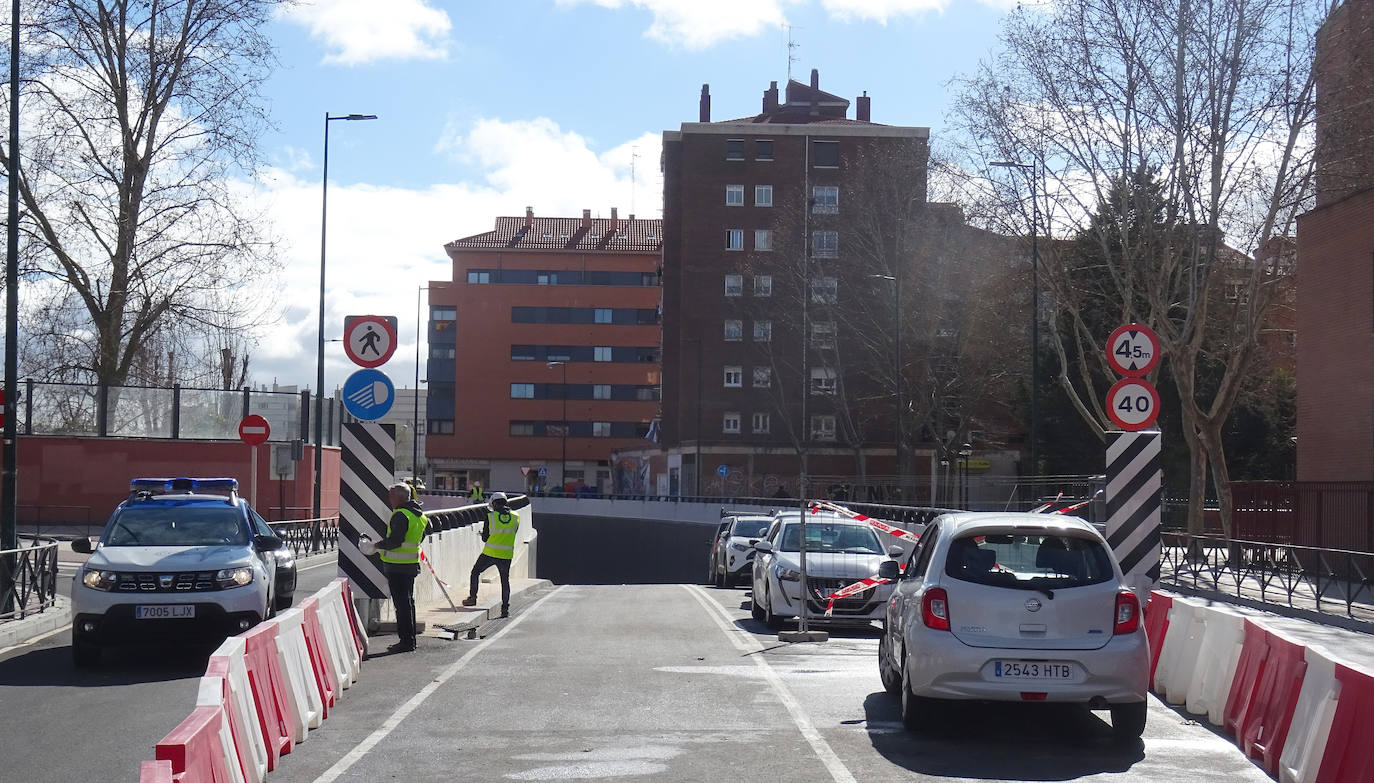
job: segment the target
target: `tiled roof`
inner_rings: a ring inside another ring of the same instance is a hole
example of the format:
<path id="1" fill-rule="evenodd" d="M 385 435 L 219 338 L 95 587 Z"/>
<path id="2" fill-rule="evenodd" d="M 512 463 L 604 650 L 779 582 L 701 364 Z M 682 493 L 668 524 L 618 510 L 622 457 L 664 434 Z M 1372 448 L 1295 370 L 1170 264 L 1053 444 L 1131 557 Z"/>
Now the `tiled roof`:
<path id="1" fill-rule="evenodd" d="M 529 228 L 525 229 L 526 217 L 498 217 L 493 231 L 455 240 L 447 244 L 445 248 L 499 248 L 551 250 L 656 252 L 662 248 L 663 231 L 661 219 L 619 218 L 617 232 L 611 233 L 611 220 L 607 218 L 590 218 L 590 229 L 582 229 L 583 218 L 534 217 Z"/>

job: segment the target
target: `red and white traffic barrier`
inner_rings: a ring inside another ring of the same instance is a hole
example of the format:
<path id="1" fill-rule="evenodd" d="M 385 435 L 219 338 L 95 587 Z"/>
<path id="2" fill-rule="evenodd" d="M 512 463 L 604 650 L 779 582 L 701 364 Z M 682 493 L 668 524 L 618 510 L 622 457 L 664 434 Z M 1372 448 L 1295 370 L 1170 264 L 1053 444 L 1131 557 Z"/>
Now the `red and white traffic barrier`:
<path id="1" fill-rule="evenodd" d="M 219 707 L 204 706 L 195 708 L 187 718 L 155 746 L 155 759 L 170 762 L 173 781 L 177 783 L 233 783 L 228 762 L 231 756 L 226 754 L 220 736 L 223 712 Z"/>
<path id="2" fill-rule="evenodd" d="M 291 702 L 294 721 L 290 728 L 292 738 L 297 744 L 306 741 L 310 729 L 319 727 L 324 719 L 326 707 L 316 684 L 304 633 L 304 615 L 298 607 L 280 613 L 271 623 L 277 627 L 276 648 L 284 683 Z"/>
<path id="3" fill-rule="evenodd" d="M 319 600 L 316 595 L 302 601 L 299 608 L 303 616 L 302 631 L 315 684 L 319 692 L 323 709 L 322 718 L 327 718 L 329 709 L 335 705 L 340 689 L 337 680 L 337 673 L 329 652 L 319 618 Z"/>
<path id="4" fill-rule="evenodd" d="M 1213 606 L 1201 608 L 1200 613 L 1205 617 L 1203 637 L 1192 678 L 1187 688 L 1186 708 L 1189 713 L 1204 714 L 1213 725 L 1221 725 L 1229 690 L 1242 649 L 1244 637 L 1244 617 Z"/>
<path id="5" fill-rule="evenodd" d="M 1307 666 L 1288 736 L 1279 765 L 1279 780 L 1283 783 L 1314 783 L 1329 737 L 1339 697 L 1339 687 L 1335 677 L 1336 661 L 1324 649 L 1308 646 L 1303 653 Z"/>
<path id="6" fill-rule="evenodd" d="M 245 642 L 245 661 L 259 723 L 268 753 L 268 770 L 277 768 L 280 756 L 291 752 L 295 739 L 294 726 L 296 722 L 295 710 L 278 654 L 276 640 L 278 629 L 276 623 L 263 623 L 239 635 Z"/>
<path id="7" fill-rule="evenodd" d="M 250 783 L 262 783 L 268 771 L 268 754 L 247 674 L 244 639 L 231 636 L 213 653 L 207 666 L 206 677 L 222 680 L 225 689 L 221 698 L 229 719 L 244 779 Z"/>

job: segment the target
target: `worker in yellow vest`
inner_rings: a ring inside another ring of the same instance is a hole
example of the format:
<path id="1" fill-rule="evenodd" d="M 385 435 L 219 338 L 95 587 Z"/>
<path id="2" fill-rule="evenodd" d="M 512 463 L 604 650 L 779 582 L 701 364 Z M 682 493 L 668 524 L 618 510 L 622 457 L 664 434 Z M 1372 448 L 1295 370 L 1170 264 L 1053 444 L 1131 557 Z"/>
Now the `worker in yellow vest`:
<path id="1" fill-rule="evenodd" d="M 480 482 L 474 482 L 470 490 L 470 502 L 473 504 L 479 504 L 484 502 L 484 494 L 482 486 Z"/>
<path id="2" fill-rule="evenodd" d="M 476 604 L 480 575 L 493 565 L 497 568 L 501 584 L 501 617 L 509 617 L 510 583 L 510 568 L 514 553 L 519 522 L 519 518 L 509 507 L 505 493 L 493 492 L 489 504 L 489 511 L 481 533 L 485 546 L 474 564 L 470 576 L 470 594 L 461 602 L 465 606 L 472 606 Z"/>
<path id="3" fill-rule="evenodd" d="M 416 612 L 414 596 L 414 583 L 420 572 L 420 545 L 426 532 L 428 522 L 417 501 L 412 499 L 412 488 L 403 482 L 390 486 L 388 502 L 394 512 L 389 521 L 387 535 L 375 545 L 383 565 L 395 608 L 397 631 L 400 640 L 387 649 L 393 653 L 414 651 L 416 647 Z"/>

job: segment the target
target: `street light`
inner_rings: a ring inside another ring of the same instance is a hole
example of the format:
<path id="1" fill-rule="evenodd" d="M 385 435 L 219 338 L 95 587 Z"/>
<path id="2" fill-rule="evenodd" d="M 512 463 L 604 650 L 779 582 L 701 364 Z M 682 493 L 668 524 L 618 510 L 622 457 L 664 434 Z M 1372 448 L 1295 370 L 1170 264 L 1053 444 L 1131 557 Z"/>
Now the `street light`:
<path id="1" fill-rule="evenodd" d="M 958 453 L 961 464 L 961 504 L 964 510 L 969 510 L 969 461 L 973 453 L 973 449 L 970 443 L 964 443 Z"/>
<path id="2" fill-rule="evenodd" d="M 902 367 L 901 318 L 901 275 L 869 274 L 870 278 L 892 281 L 894 285 L 894 371 L 895 394 L 894 423 L 895 427 L 894 450 L 894 467 L 900 487 L 904 477 L 903 467 L 904 467 L 902 450 L 904 445 L 904 387 Z"/>
<path id="3" fill-rule="evenodd" d="M 562 367 L 562 378 L 561 395 L 562 399 L 561 448 L 560 484 L 562 491 L 566 491 L 566 450 L 568 429 L 567 410 L 568 387 L 567 382 L 567 363 L 563 361 L 547 361 L 547 367 L 551 369 L 556 366 Z"/>
<path id="4" fill-rule="evenodd" d="M 418 444 L 420 432 L 419 428 L 420 382 L 420 341 L 422 332 L 420 324 L 424 323 L 421 319 L 421 292 L 429 290 L 427 286 L 417 287 L 417 299 L 415 371 L 415 389 L 413 401 L 412 458 L 412 479 L 419 480 L 418 461 L 419 448 Z"/>
<path id="5" fill-rule="evenodd" d="M 1038 376 L 1038 320 L 1039 310 L 1038 277 L 1039 256 L 1038 249 L 1038 202 L 1036 186 L 1037 180 L 1037 165 L 1034 160 L 1029 164 L 1012 161 L 1000 161 L 989 164 L 996 167 L 1013 168 L 1031 172 L 1029 177 L 1032 203 L 1031 229 L 1032 249 L 1032 290 L 1030 358 L 1031 362 L 1031 379 L 1029 417 L 1029 448 L 1030 476 L 1038 475 L 1037 438 Z"/>
<path id="6" fill-rule="evenodd" d="M 326 248 L 327 226 L 327 187 L 329 123 L 336 120 L 356 121 L 377 119 L 376 115 L 352 114 L 332 117 L 327 111 L 324 118 L 321 241 L 317 366 L 314 439 L 315 444 L 312 517 L 318 520 L 321 516 L 322 474 L 323 417 L 325 322 Z"/>

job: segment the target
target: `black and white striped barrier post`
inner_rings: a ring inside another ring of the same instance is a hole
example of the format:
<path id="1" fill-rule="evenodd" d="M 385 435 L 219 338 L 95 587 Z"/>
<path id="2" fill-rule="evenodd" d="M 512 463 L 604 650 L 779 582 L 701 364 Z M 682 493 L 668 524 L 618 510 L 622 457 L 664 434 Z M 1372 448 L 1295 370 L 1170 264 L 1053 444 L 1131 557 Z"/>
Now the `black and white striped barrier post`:
<path id="1" fill-rule="evenodd" d="M 1119 562 L 1127 583 L 1135 592 L 1143 605 L 1150 591 L 1158 582 L 1160 574 L 1162 468 L 1161 463 L 1161 437 L 1158 431 L 1108 433 L 1114 438 L 1108 446 L 1106 472 L 1107 540 Z"/>
<path id="2" fill-rule="evenodd" d="M 364 555 L 359 548 L 359 537 L 366 534 L 374 543 L 385 538 L 387 522 L 392 512 L 388 502 L 389 487 L 394 480 L 395 425 L 363 422 L 344 424 L 341 436 L 341 448 L 339 564 L 339 574 L 352 580 L 360 617 L 370 629 L 374 629 L 380 615 L 380 601 L 389 597 L 389 588 L 378 555 Z"/>

